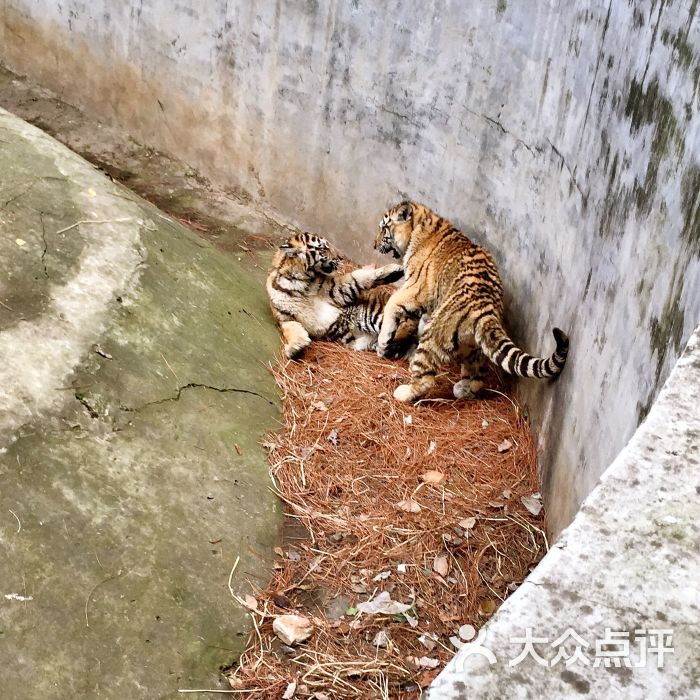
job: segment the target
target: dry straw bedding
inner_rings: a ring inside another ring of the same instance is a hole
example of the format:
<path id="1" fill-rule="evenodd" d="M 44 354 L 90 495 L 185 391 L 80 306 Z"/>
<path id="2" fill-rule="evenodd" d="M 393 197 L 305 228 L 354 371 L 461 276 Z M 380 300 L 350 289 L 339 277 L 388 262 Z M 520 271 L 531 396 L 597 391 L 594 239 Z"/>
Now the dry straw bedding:
<path id="1" fill-rule="evenodd" d="M 408 365 L 327 343 L 315 343 L 298 362 L 280 361 L 272 370 L 283 396 L 284 427 L 266 440 L 275 488 L 287 509 L 287 518 L 303 527 L 307 535 L 298 539 L 288 537 L 283 548 L 277 548 L 272 580 L 265 590 L 252 590 L 242 600 L 250 609 L 256 627 L 239 665 L 229 671 L 230 685 L 247 698 L 297 697 L 342 698 L 417 697 L 456 651 L 453 642 L 464 624 L 479 628 L 547 550 L 542 513 L 534 516 L 521 500 L 538 491 L 535 444 L 518 405 L 500 389 L 495 374 L 482 400 L 454 401 L 451 395 L 452 376 L 443 375 L 429 398 L 416 405 L 403 405 L 392 398 L 393 389 L 408 378 Z M 291 612 L 309 617 L 314 629 L 311 639 L 288 648 L 272 632 L 274 618 Z M 394 601 L 412 606 L 402 614 L 369 614 L 357 609 L 383 592 Z"/>

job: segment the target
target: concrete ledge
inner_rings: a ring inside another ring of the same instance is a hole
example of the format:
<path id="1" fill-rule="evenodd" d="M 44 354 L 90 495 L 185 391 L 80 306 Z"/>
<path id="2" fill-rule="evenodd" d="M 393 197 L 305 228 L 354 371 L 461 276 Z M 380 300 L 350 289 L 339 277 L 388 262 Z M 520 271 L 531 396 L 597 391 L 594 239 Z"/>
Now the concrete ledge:
<path id="1" fill-rule="evenodd" d="M 697 592 L 700 579 L 700 327 L 695 332 L 643 424 L 602 477 L 576 517 L 538 567 L 500 609 L 478 637 L 480 646 L 493 652 L 497 661 L 493 664 L 473 646 L 465 646 L 432 685 L 429 696 L 435 700 L 524 698 L 620 698 L 645 700 L 649 698 L 691 698 L 700 695 L 700 599 Z M 542 638 L 532 646 L 548 663 L 538 662 L 529 654 L 520 664 L 510 665 L 523 650 L 529 629 L 533 638 Z M 587 660 L 565 664 L 578 645 Z M 595 647 L 607 637 L 611 641 L 607 656 L 622 655 L 617 660 L 605 658 L 605 647 Z M 580 636 L 580 641 L 570 634 L 564 642 L 551 645 L 570 629 Z M 660 643 L 673 648 L 673 652 L 657 654 L 654 650 Z M 551 665 L 559 650 L 564 655 L 555 665 Z"/>

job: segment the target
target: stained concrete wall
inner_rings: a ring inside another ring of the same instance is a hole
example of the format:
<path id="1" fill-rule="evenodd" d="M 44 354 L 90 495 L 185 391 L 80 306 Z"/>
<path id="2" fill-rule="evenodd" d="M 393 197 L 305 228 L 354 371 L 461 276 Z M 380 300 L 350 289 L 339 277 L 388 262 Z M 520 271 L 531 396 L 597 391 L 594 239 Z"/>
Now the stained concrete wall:
<path id="1" fill-rule="evenodd" d="M 302 226 L 328 233 L 359 257 L 369 253 L 369 240 L 384 207 L 404 196 L 423 200 L 488 244 L 499 260 L 509 295 L 513 335 L 533 351 L 549 352 L 552 324 L 568 329 L 572 342 L 570 365 L 555 386 L 522 381 L 520 389 L 538 429 L 551 530 L 559 532 L 645 415 L 700 315 L 700 227 L 697 192 L 700 185 L 700 21 L 695 15 L 697 0 L 584 1 L 372 2 L 324 3 L 313 0 L 253 2 L 144 0 L 139 2 L 7 0 L 0 7 L 0 59 L 102 118 L 123 125 L 143 141 L 178 155 L 242 196 Z"/>

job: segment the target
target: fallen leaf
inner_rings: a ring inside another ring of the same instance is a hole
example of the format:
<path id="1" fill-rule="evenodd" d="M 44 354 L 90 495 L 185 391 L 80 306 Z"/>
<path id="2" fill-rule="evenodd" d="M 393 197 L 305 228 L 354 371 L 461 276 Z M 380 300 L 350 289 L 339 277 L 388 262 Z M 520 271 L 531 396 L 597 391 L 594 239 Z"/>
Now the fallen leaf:
<path id="1" fill-rule="evenodd" d="M 297 550 L 293 548 L 289 548 L 286 554 L 287 558 L 291 561 L 296 562 L 300 561 L 301 557 L 301 555 Z"/>
<path id="2" fill-rule="evenodd" d="M 525 507 L 533 516 L 538 516 L 542 508 L 541 502 L 534 495 L 528 496 L 524 496 L 520 498 L 521 502 Z"/>
<path id="3" fill-rule="evenodd" d="M 328 408 L 323 401 L 316 401 L 311 404 L 311 408 L 322 412 L 327 412 Z"/>
<path id="4" fill-rule="evenodd" d="M 433 682 L 440 672 L 440 668 L 437 668 L 429 671 L 426 671 L 419 676 L 418 683 L 421 688 L 425 689 Z"/>
<path id="5" fill-rule="evenodd" d="M 286 644 L 292 646 L 303 642 L 310 638 L 314 631 L 313 625 L 309 619 L 300 615 L 291 614 L 278 617 L 273 621 L 273 630 L 277 637 Z"/>
<path id="6" fill-rule="evenodd" d="M 258 610 L 258 603 L 255 597 L 248 594 L 244 595 L 244 603 L 247 608 L 254 611 Z"/>
<path id="7" fill-rule="evenodd" d="M 491 599 L 486 599 L 479 602 L 478 613 L 483 616 L 489 616 L 494 613 L 498 606 L 498 601 Z"/>
<path id="8" fill-rule="evenodd" d="M 281 593 L 275 592 L 272 597 L 273 603 L 278 607 L 285 609 L 291 607 L 291 602 L 289 598 L 285 595 Z"/>
<path id="9" fill-rule="evenodd" d="M 501 501 L 492 500 L 494 501 L 488 501 L 488 505 L 496 509 L 503 508 L 505 504 Z"/>
<path id="10" fill-rule="evenodd" d="M 449 562 L 447 554 L 442 553 L 437 555 L 434 559 L 432 569 L 437 573 L 444 577 L 448 575 L 449 569 Z"/>
<path id="11" fill-rule="evenodd" d="M 327 435 L 327 440 L 330 441 L 333 445 L 337 445 L 338 443 L 338 433 L 336 429 L 334 429 Z"/>
<path id="12" fill-rule="evenodd" d="M 439 664 L 439 659 L 435 659 L 424 656 L 418 659 L 419 666 L 432 669 L 437 667 Z"/>
<path id="13" fill-rule="evenodd" d="M 418 619 L 417 619 L 406 612 L 402 614 L 408 623 L 412 628 L 416 628 L 418 625 Z"/>
<path id="14" fill-rule="evenodd" d="M 345 612 L 345 616 L 353 617 L 357 615 L 358 611 L 359 610 L 355 607 L 348 607 Z"/>
<path id="15" fill-rule="evenodd" d="M 295 681 L 291 681 L 288 685 L 283 695 L 282 696 L 282 700 L 291 700 L 295 694 L 297 685 Z"/>
<path id="16" fill-rule="evenodd" d="M 489 422 L 485 419 L 483 419 L 481 424 L 484 429 L 488 427 L 489 426 Z"/>
<path id="17" fill-rule="evenodd" d="M 375 647 L 386 648 L 390 641 L 388 634 L 385 630 L 379 630 L 374 637 L 372 643 Z"/>
<path id="18" fill-rule="evenodd" d="M 428 447 L 427 452 L 428 455 L 433 454 L 431 453 L 435 452 L 437 446 L 437 442 L 435 440 L 431 440 Z"/>
<path id="19" fill-rule="evenodd" d="M 406 499 L 408 500 L 403 500 L 397 503 L 396 506 L 399 510 L 412 513 L 418 513 L 421 511 L 421 507 L 418 503 L 411 499 Z"/>
<path id="20" fill-rule="evenodd" d="M 376 582 L 383 581 L 381 580 L 386 580 L 391 575 L 391 571 L 383 571 L 374 576 L 372 580 Z"/>
<path id="21" fill-rule="evenodd" d="M 510 499 L 512 495 L 512 490 L 510 489 L 506 489 L 502 492 L 502 496 L 506 499 Z"/>
<path id="22" fill-rule="evenodd" d="M 509 440 L 505 439 L 498 445 L 497 449 L 499 453 L 502 453 L 508 451 L 512 446 L 512 442 Z"/>
<path id="23" fill-rule="evenodd" d="M 437 485 L 441 483 L 445 480 L 445 475 L 437 470 L 428 470 L 421 475 L 420 478 L 424 483 L 433 485 Z"/>
<path id="24" fill-rule="evenodd" d="M 356 607 L 358 611 L 368 614 L 381 614 L 394 615 L 404 613 L 412 607 L 412 604 L 407 604 L 392 600 L 388 591 L 382 591 L 369 601 L 358 603 Z"/>
<path id="25" fill-rule="evenodd" d="M 465 530 L 469 530 L 473 529 L 476 523 L 476 517 L 469 517 L 459 521 L 458 525 Z"/>
<path id="26" fill-rule="evenodd" d="M 273 552 L 279 556 L 284 557 L 284 552 L 280 546 L 273 548 Z"/>
<path id="27" fill-rule="evenodd" d="M 412 425 L 413 422 L 412 415 L 405 415 L 403 418 L 403 422 L 404 426 L 408 426 Z"/>
<path id="28" fill-rule="evenodd" d="M 419 636 L 418 640 L 428 651 L 432 651 L 437 645 L 437 636 L 433 633 L 426 633 Z"/>
<path id="29" fill-rule="evenodd" d="M 359 583 L 355 583 L 350 585 L 350 590 L 355 593 L 362 594 L 369 592 L 369 587 L 365 584 Z"/>

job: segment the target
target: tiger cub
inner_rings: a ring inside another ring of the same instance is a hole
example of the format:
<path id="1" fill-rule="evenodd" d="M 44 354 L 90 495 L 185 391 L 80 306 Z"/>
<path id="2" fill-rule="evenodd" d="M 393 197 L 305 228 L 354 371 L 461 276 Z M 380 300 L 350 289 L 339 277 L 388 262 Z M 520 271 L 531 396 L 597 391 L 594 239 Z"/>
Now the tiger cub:
<path id="1" fill-rule="evenodd" d="M 421 204 L 404 202 L 387 211 L 381 220 L 374 247 L 382 254 L 392 253 L 403 261 L 405 283 L 391 297 L 385 308 L 376 351 L 381 357 L 390 354 L 399 321 L 404 316 L 427 319 L 410 363 L 411 383 L 398 386 L 393 394 L 396 399 L 405 402 L 417 400 L 428 392 L 435 382 L 435 375 L 441 365 L 454 359 L 461 360 L 461 379 L 453 386 L 455 398 L 471 398 L 484 386 L 484 355 L 507 372 L 518 376 L 543 378 L 557 376 L 564 367 L 569 347 L 568 337 L 558 328 L 552 329 L 557 349 L 549 358 L 538 358 L 528 354 L 514 344 L 503 327 L 503 294 L 501 282 L 494 259 L 488 251 L 472 242 L 448 221 Z"/>
<path id="2" fill-rule="evenodd" d="M 385 304 L 391 296 L 393 288 L 380 286 L 394 282 L 403 276 L 401 265 L 391 264 L 378 269 L 357 269 L 345 274 L 336 272 L 342 259 L 325 239 L 309 233 L 298 233 L 287 239 L 276 252 L 267 279 L 266 286 L 273 315 L 282 332 L 285 355 L 291 359 L 299 356 L 314 338 L 339 341 L 357 350 L 375 349 Z M 414 340 L 417 322 L 404 323 L 398 334 L 393 355 L 402 355 Z"/>

